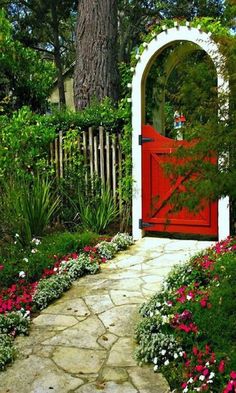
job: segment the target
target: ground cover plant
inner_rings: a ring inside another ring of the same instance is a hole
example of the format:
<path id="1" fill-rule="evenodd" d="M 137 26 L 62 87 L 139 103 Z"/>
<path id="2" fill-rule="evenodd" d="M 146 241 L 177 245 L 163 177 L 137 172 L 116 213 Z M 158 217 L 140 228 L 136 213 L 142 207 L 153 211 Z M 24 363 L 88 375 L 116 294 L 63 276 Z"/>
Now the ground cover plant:
<path id="1" fill-rule="evenodd" d="M 114 250 L 113 256 L 120 250 L 125 249 L 133 243 L 132 238 L 127 234 L 119 233 L 111 239 L 106 240 L 94 234 L 88 233 L 82 234 L 76 238 L 76 234 L 58 234 L 59 242 L 55 233 L 51 237 L 51 242 L 48 242 L 47 247 L 36 238 L 32 239 L 32 244 L 34 252 L 30 258 L 36 258 L 42 253 L 38 260 L 45 263 L 39 263 L 39 272 L 35 273 L 37 269 L 37 263 L 34 267 L 34 274 L 28 270 L 19 270 L 20 266 L 16 264 L 16 270 L 18 267 L 18 273 L 12 283 L 8 276 L 3 274 L 7 267 L 7 263 L 0 265 L 1 280 L 0 299 L 0 370 L 4 370 L 7 364 L 13 361 L 16 353 L 13 342 L 13 338 L 19 334 L 28 335 L 29 331 L 30 318 L 33 312 L 44 309 L 48 304 L 61 296 L 63 292 L 70 288 L 73 282 L 80 277 L 86 274 L 96 274 L 100 269 L 100 265 L 107 260 L 104 255 L 104 249 L 111 244 Z M 57 255 L 53 254 L 51 259 L 44 250 L 50 251 L 49 244 L 51 244 L 51 252 L 57 250 Z M 7 287 L 4 277 L 9 279 L 10 284 Z M 101 239 L 101 242 L 94 246 L 95 240 Z M 29 259 L 24 257 L 27 266 Z M 66 249 L 68 254 L 63 253 Z"/>
<path id="2" fill-rule="evenodd" d="M 228 393 L 236 391 L 236 274 L 236 238 L 228 238 L 209 249 L 193 257 L 185 265 L 175 267 L 166 280 L 161 291 L 152 297 L 150 301 L 142 306 L 140 310 L 143 319 L 136 328 L 136 339 L 139 345 L 136 354 L 137 360 L 141 363 L 152 363 L 154 371 L 162 371 L 175 392 L 192 393 L 197 392 Z"/>

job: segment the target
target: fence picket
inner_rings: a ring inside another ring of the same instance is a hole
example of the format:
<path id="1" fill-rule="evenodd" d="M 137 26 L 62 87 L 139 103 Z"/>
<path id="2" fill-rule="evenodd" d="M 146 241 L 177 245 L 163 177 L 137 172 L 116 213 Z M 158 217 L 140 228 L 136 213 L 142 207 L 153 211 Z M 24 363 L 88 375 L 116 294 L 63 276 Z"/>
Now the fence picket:
<path id="1" fill-rule="evenodd" d="M 105 166 L 104 143 L 104 131 L 103 127 L 100 126 L 99 129 L 99 148 L 100 166 L 100 172 L 101 178 L 103 185 L 105 182 Z"/>
<path id="2" fill-rule="evenodd" d="M 58 178 L 59 173 L 58 172 L 58 138 L 56 138 L 55 141 L 54 145 L 55 159 L 55 169 L 56 177 Z"/>
<path id="3" fill-rule="evenodd" d="M 59 177 L 62 178 L 63 178 L 63 154 L 62 137 L 62 131 L 59 131 L 59 140 L 58 138 L 59 146 Z"/>
<path id="4" fill-rule="evenodd" d="M 94 137 L 94 167 L 96 175 L 100 174 L 99 173 L 98 167 L 99 169 L 98 160 L 98 138 L 96 134 Z"/>
<path id="5" fill-rule="evenodd" d="M 113 194 L 114 198 L 116 199 L 117 180 L 117 176 L 116 169 L 117 165 L 116 160 L 117 156 L 116 151 L 116 135 L 113 135 L 112 138 L 112 176 Z"/>
<path id="6" fill-rule="evenodd" d="M 110 151 L 110 137 L 109 132 L 106 132 L 106 143 L 105 147 L 106 151 L 106 182 L 107 186 L 111 189 L 111 168 Z"/>
<path id="7" fill-rule="evenodd" d="M 93 132 L 93 128 L 91 127 L 89 127 L 89 150 L 90 172 L 91 178 L 93 178 L 94 172 L 94 145 Z"/>

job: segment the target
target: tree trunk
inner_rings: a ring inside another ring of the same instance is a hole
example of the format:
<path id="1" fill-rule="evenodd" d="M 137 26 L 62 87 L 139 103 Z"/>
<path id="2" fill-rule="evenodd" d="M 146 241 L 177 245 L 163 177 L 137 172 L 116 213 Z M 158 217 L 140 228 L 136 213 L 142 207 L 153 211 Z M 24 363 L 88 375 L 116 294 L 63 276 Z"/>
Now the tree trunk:
<path id="1" fill-rule="evenodd" d="M 76 37 L 76 62 L 74 80 L 74 96 L 76 109 L 82 109 L 89 105 L 93 99 L 100 101 L 107 96 L 114 100 L 118 100 L 118 82 L 117 59 L 117 0 L 78 0 L 78 13 Z"/>

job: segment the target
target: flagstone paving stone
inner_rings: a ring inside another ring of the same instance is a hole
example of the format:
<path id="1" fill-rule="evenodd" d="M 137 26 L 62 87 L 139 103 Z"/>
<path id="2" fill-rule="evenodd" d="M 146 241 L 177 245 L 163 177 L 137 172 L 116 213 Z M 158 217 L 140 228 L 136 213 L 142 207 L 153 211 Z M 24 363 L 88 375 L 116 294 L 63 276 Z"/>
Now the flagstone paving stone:
<path id="1" fill-rule="evenodd" d="M 190 256 L 201 250 L 210 246 L 210 242 L 150 238 L 146 237 L 124 252 L 119 253 L 116 258 L 104 265 L 100 274 L 92 276 L 87 276 L 74 282 L 71 289 L 34 319 L 31 325 L 31 332 L 29 337 L 17 337 L 16 342 L 19 353 L 17 360 L 0 376 L 0 393 L 134 393 L 168 393 L 170 390 L 166 381 L 162 375 L 154 373 L 151 367 L 139 367 L 134 358 L 135 343 L 133 338 L 135 327 L 139 318 L 138 310 L 141 303 L 148 299 L 161 288 L 161 284 L 173 265 L 182 263 Z"/>

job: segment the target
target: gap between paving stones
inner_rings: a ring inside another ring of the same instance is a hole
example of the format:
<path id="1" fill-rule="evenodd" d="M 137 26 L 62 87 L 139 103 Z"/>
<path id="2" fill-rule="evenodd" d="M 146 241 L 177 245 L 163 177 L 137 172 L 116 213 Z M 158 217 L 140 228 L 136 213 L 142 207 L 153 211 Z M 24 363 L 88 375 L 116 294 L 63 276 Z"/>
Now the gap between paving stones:
<path id="1" fill-rule="evenodd" d="M 165 393 L 170 391 L 167 383 L 161 374 L 155 374 L 150 367 L 138 367 L 133 357 L 135 343 L 133 339 L 134 329 L 139 318 L 138 311 L 140 305 L 160 289 L 162 281 L 174 264 L 183 262 L 191 255 L 208 246 L 212 243 L 204 242 L 149 238 L 144 238 L 126 251 L 118 254 L 116 258 L 102 267 L 101 273 L 97 275 L 84 277 L 73 283 L 72 288 L 59 299 L 42 312 L 32 323 L 30 337 L 17 337 L 16 342 L 20 354 L 15 362 L 6 372 L 1 373 L 0 384 L 0 393 L 45 393 L 49 392 L 64 393 Z"/>

